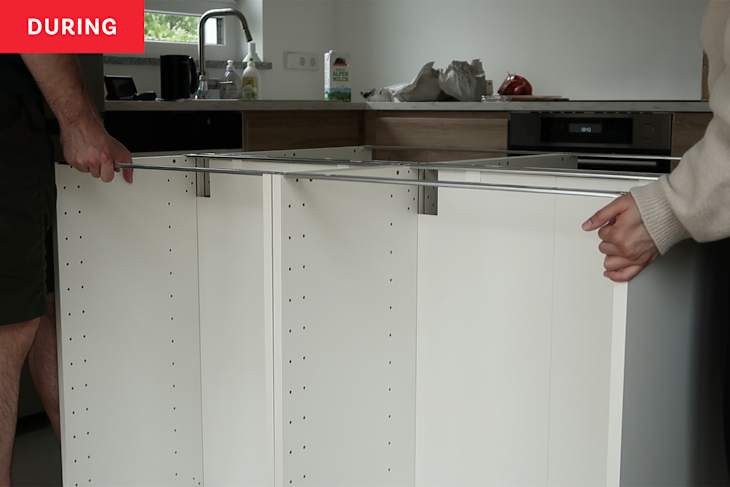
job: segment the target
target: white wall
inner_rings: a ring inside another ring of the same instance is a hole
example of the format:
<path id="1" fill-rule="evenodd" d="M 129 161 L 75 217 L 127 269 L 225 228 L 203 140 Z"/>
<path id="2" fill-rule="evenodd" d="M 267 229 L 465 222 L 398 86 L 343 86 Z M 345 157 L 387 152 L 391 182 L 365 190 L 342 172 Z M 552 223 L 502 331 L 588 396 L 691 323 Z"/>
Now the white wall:
<path id="1" fill-rule="evenodd" d="M 424 63 L 434 59 L 441 67 L 453 59 L 481 58 L 488 76 L 498 85 L 508 71 L 523 73 L 532 81 L 538 94 L 566 96 L 575 99 L 694 99 L 700 98 L 701 68 L 700 26 L 705 0 L 337 0 L 337 48 L 349 51 L 353 57 L 354 91 L 410 80 Z"/>
<path id="2" fill-rule="evenodd" d="M 262 97 L 272 99 L 322 99 L 323 72 L 284 70 L 284 51 L 304 51 L 322 53 L 330 48 L 345 51 L 352 54 L 355 101 L 360 99 L 359 91 L 410 80 L 424 63 L 433 60 L 441 67 L 453 59 L 482 58 L 488 76 L 498 85 L 508 71 L 523 73 L 534 83 L 537 94 L 566 96 L 574 99 L 698 99 L 700 95 L 701 69 L 700 23 L 706 0 L 238 0 L 248 18 L 262 58 L 273 63 L 274 70 L 262 73 Z M 106 66 L 109 73 L 134 75 L 140 90 L 159 90 L 159 71 L 157 67 Z"/>
<path id="3" fill-rule="evenodd" d="M 324 76 L 321 69 L 325 51 L 336 48 L 336 29 L 335 4 L 337 0 L 263 0 L 263 51 L 265 60 L 273 63 L 273 71 L 264 72 L 262 78 L 263 96 L 272 99 L 323 99 Z M 299 51 L 319 53 L 320 71 L 297 71 L 284 69 L 284 55 L 285 51 Z"/>

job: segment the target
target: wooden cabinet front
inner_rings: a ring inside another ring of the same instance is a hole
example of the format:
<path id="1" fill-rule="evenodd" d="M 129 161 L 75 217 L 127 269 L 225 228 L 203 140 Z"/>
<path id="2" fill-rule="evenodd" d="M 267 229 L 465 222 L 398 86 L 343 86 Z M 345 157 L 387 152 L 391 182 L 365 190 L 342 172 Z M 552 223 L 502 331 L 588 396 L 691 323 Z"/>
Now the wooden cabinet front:
<path id="1" fill-rule="evenodd" d="M 243 134 L 245 151 L 254 151 L 352 146 L 363 144 L 363 111 L 284 111 L 250 112 L 244 113 L 244 125 Z"/>
<path id="2" fill-rule="evenodd" d="M 673 118 L 672 137 L 672 155 L 676 157 L 681 157 L 698 142 L 702 139 L 713 116 L 712 113 L 675 113 Z"/>
<path id="3" fill-rule="evenodd" d="M 425 162 L 466 159 L 473 159 L 481 157 L 499 155 L 498 151 L 507 149 L 509 116 L 504 112 L 367 112 L 366 117 L 366 142 L 370 145 L 413 148 L 408 150 L 378 149 L 375 156 L 382 159 L 404 159 Z M 489 152 L 496 149 L 497 153 Z"/>

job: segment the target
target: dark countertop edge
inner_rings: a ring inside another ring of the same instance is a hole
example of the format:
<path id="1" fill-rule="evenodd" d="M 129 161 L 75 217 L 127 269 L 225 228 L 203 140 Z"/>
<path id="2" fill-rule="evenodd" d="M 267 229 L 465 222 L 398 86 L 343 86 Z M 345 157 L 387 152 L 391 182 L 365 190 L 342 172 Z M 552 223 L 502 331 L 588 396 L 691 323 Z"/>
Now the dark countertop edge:
<path id="1" fill-rule="evenodd" d="M 207 100 L 201 101 L 185 100 L 172 102 L 158 101 L 151 102 L 135 101 L 106 101 L 105 106 L 106 111 L 287 111 L 384 111 L 477 112 L 553 111 L 566 112 L 644 112 L 711 113 L 709 103 L 702 101 L 573 101 L 551 102 L 437 102 L 411 103 L 387 103 L 373 102 L 349 103 L 308 100 L 266 100 L 251 102 L 228 100 Z"/>
<path id="2" fill-rule="evenodd" d="M 279 101 L 275 100 L 249 101 L 225 100 L 204 100 L 198 101 L 186 100 L 178 101 L 105 101 L 105 111 L 131 112 L 136 111 L 146 112 L 153 111 L 234 111 L 242 112 L 253 111 L 365 111 L 368 106 L 364 103 L 350 103 L 304 100 L 295 100 Z"/>

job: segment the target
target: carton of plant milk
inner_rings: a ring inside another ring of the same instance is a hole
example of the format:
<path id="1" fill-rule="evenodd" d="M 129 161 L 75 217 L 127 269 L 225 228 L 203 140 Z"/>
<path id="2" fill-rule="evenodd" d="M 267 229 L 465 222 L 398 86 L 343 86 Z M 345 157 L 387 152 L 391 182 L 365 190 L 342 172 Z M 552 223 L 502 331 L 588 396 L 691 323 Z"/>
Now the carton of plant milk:
<path id="1" fill-rule="evenodd" d="M 351 102 L 352 97 L 351 93 L 350 74 L 350 59 L 349 55 L 334 51 L 330 51 L 325 54 L 324 68 L 325 74 L 325 91 L 324 89 L 325 100 Z"/>

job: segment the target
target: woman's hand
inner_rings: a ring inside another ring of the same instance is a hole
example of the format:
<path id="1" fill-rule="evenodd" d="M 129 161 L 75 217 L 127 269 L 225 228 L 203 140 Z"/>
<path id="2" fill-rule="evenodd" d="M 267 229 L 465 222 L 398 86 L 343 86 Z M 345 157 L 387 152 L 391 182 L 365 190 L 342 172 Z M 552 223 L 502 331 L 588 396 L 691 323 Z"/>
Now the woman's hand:
<path id="1" fill-rule="evenodd" d="M 605 271 L 603 275 L 615 282 L 628 282 L 639 274 L 660 255 L 657 248 L 643 223 L 638 207 L 630 193 L 615 200 L 592 216 L 582 227 L 584 231 L 592 231 L 599 230 L 598 235 L 602 241 L 599 247 L 600 252 L 606 256 L 604 263 Z"/>

